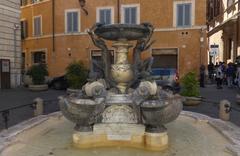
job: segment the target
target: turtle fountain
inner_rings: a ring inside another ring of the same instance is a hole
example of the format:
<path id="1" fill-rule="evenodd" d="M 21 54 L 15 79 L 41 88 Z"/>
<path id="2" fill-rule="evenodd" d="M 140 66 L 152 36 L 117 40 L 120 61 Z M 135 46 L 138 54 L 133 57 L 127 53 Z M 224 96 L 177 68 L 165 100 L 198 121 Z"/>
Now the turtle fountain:
<path id="1" fill-rule="evenodd" d="M 92 27 L 88 32 L 95 46 L 101 49 L 102 64 L 91 62 L 103 72 L 95 73 L 93 69 L 90 72 L 88 81 L 79 93 L 72 94 L 66 97 L 62 97 L 60 101 L 60 107 L 62 112 L 65 117 L 76 124 L 73 136 L 73 142 L 74 146 L 81 148 L 120 146 L 143 148 L 151 150 L 160 150 L 165 149 L 168 145 L 168 138 L 167 131 L 164 125 L 176 119 L 179 115 L 182 109 L 182 104 L 181 99 L 178 95 L 174 95 L 161 89 L 151 77 L 151 65 L 153 61 L 151 57 L 145 60 L 141 60 L 141 53 L 149 48 L 154 43 L 151 40 L 154 30 L 153 26 L 147 22 L 139 25 L 125 24 L 115 24 L 109 25 L 97 24 Z M 110 53 L 105 41 L 113 41 L 112 46 L 116 49 L 115 53 L 116 57 L 113 64 L 110 63 Z M 132 47 L 133 41 L 136 41 L 136 45 L 133 49 L 133 64 L 128 63 L 129 49 Z"/>
<path id="2" fill-rule="evenodd" d="M 141 53 L 149 48 L 154 43 L 151 40 L 154 30 L 152 25 L 145 23 L 138 25 L 125 25 L 121 24 L 107 25 L 96 24 L 88 32 L 94 44 L 101 49 L 102 55 L 102 63 L 91 62 L 101 71 L 96 74 L 92 68 L 87 82 L 80 92 L 66 96 L 62 96 L 59 101 L 62 112 L 57 112 L 46 115 L 41 115 L 18 124 L 0 132 L 0 156 L 7 156 L 77 156 L 81 155 L 88 156 L 119 156 L 123 155 L 130 156 L 167 156 L 171 155 L 186 156 L 203 156 L 207 155 L 216 156 L 225 156 L 240 155 L 240 128 L 231 123 L 209 117 L 198 113 L 182 111 L 182 103 L 179 96 L 165 91 L 158 87 L 150 75 L 153 59 L 149 58 L 143 61 L 140 59 Z M 107 46 L 110 41 L 116 49 L 114 63 L 110 64 L 110 53 Z M 132 54 L 133 64 L 128 63 L 128 57 L 131 53 L 127 50 L 135 43 Z"/>

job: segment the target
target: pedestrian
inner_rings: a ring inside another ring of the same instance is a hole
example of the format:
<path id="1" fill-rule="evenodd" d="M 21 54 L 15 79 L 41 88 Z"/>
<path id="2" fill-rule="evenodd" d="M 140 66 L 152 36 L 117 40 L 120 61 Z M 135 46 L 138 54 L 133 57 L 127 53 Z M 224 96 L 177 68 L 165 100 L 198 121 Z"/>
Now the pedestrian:
<path id="1" fill-rule="evenodd" d="M 217 89 L 222 89 L 222 88 L 223 74 L 221 66 L 217 66 L 216 71 L 216 77 L 217 85 Z"/>
<path id="2" fill-rule="evenodd" d="M 200 67 L 200 87 L 204 88 L 205 87 L 204 83 L 205 79 L 205 67 L 206 66 L 202 65 Z"/>
<path id="3" fill-rule="evenodd" d="M 211 80 L 211 83 L 214 77 L 214 64 L 211 62 L 208 66 L 209 79 Z"/>
<path id="4" fill-rule="evenodd" d="M 235 75 L 234 71 L 234 67 L 232 63 L 230 63 L 232 62 L 228 63 L 228 66 L 226 70 L 226 74 L 227 84 L 229 88 L 232 88 L 233 87 L 233 83 L 234 73 Z"/>
<path id="5" fill-rule="evenodd" d="M 235 82 L 236 83 L 238 88 L 240 88 L 240 64 L 238 64 L 237 67 L 236 75 Z"/>

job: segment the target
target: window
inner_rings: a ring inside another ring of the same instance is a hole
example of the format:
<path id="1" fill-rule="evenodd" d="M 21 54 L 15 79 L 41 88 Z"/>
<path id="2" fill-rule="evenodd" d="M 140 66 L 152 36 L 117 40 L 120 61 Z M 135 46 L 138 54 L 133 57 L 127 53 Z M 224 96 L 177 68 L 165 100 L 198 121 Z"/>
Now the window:
<path id="1" fill-rule="evenodd" d="M 42 33 L 42 17 L 41 16 L 38 16 L 34 17 L 34 25 L 33 23 L 34 29 L 34 36 L 40 36 Z"/>
<path id="2" fill-rule="evenodd" d="M 32 0 L 32 3 L 37 3 L 42 1 L 44 0 Z M 27 1 L 28 0 L 26 0 L 26 1 Z"/>
<path id="3" fill-rule="evenodd" d="M 37 51 L 39 52 L 34 52 L 33 55 L 33 63 L 36 64 L 45 64 L 46 63 L 46 59 L 45 52 L 41 51 Z"/>
<path id="4" fill-rule="evenodd" d="M 22 53 L 22 56 L 21 69 L 24 74 L 25 66 L 25 53 Z"/>
<path id="5" fill-rule="evenodd" d="M 68 33 L 72 33 L 79 32 L 79 11 L 67 11 L 66 14 L 66 20 L 65 18 L 66 22 L 66 32 Z"/>
<path id="6" fill-rule="evenodd" d="M 25 20 L 23 21 L 21 21 L 21 39 L 24 39 L 28 37 L 28 33 L 27 29 L 28 29 L 27 25 L 27 21 Z"/>
<path id="7" fill-rule="evenodd" d="M 139 17 L 140 15 L 139 10 L 139 6 L 137 5 L 132 5 L 126 6 L 128 5 L 124 6 L 123 4 L 122 11 L 122 23 L 129 24 L 138 24 L 140 23 L 140 19 Z"/>
<path id="8" fill-rule="evenodd" d="M 114 20 L 113 11 L 112 12 L 113 8 L 98 8 L 97 11 L 97 22 L 99 23 L 106 24 L 110 24 L 114 23 L 113 20 Z"/>
<path id="9" fill-rule="evenodd" d="M 21 6 L 23 6 L 27 5 L 28 1 L 29 0 L 21 0 L 20 3 Z"/>
<path id="10" fill-rule="evenodd" d="M 192 4 L 190 3 L 186 3 L 184 4 L 177 4 L 177 27 L 188 27 L 192 25 L 191 19 L 192 17 Z"/>

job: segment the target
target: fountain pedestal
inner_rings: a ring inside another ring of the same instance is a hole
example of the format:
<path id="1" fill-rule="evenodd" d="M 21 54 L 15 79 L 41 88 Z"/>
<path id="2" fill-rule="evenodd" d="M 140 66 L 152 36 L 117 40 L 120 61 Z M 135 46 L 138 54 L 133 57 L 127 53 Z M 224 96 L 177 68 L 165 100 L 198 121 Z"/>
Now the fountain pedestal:
<path id="1" fill-rule="evenodd" d="M 126 93 L 126 89 L 128 85 L 128 84 L 133 78 L 133 72 L 131 64 L 129 64 L 128 59 L 128 50 L 131 46 L 132 47 L 128 42 L 124 40 L 119 40 L 121 41 L 116 41 L 113 45 L 116 49 L 116 59 L 115 63 L 111 66 L 111 70 L 112 76 L 115 82 L 117 82 L 117 87 L 120 91 L 122 94 Z"/>
<path id="2" fill-rule="evenodd" d="M 159 133 L 145 133 L 145 126 L 140 124 L 95 124 L 93 132 L 80 132 L 76 131 L 73 135 L 73 143 L 75 147 L 83 149 L 91 148 L 96 147 L 114 147 L 112 146 L 130 147 L 144 149 L 146 149 L 154 151 L 160 151 L 168 147 L 168 137 L 167 132 Z"/>

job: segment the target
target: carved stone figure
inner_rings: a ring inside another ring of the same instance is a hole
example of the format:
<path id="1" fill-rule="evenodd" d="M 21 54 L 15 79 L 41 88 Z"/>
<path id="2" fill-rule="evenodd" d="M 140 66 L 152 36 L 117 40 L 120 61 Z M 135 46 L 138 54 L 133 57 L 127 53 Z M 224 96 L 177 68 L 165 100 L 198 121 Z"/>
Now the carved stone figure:
<path id="1" fill-rule="evenodd" d="M 109 85 L 110 86 L 114 86 L 114 84 L 112 80 L 111 81 L 110 70 L 110 62 L 111 58 L 110 53 L 108 49 L 104 40 L 99 37 L 95 35 L 94 34 L 95 29 L 102 24 L 97 24 L 93 26 L 88 33 L 90 36 L 94 45 L 100 49 L 101 49 L 102 67 L 102 71 L 104 72 L 104 78 Z M 95 63 L 97 66 L 101 66 L 101 65 L 100 65 L 95 62 Z"/>
<path id="2" fill-rule="evenodd" d="M 149 58 L 143 61 L 141 59 L 141 53 L 144 51 L 148 50 L 155 41 L 151 41 L 151 38 L 153 34 L 154 29 L 152 25 L 147 23 L 146 23 L 142 25 L 144 25 L 149 28 L 150 32 L 150 33 L 146 38 L 142 38 L 137 40 L 137 43 L 133 51 L 133 63 L 135 78 L 138 79 L 140 75 L 139 75 L 142 71 L 142 73 L 146 73 L 151 71 L 151 66 L 153 62 L 153 58 Z"/>

